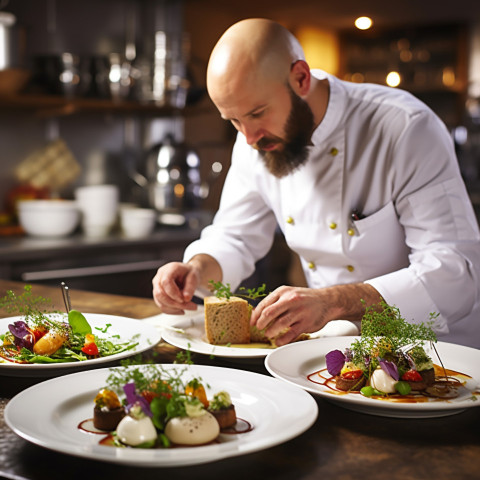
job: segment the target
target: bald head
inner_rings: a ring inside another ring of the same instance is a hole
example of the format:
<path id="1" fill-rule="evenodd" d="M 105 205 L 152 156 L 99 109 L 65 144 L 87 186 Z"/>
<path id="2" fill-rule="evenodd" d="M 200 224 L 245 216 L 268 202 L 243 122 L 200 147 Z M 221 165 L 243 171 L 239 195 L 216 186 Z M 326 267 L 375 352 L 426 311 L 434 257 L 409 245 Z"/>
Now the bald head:
<path id="1" fill-rule="evenodd" d="M 286 29 L 277 23 L 270 20 L 257 18 L 243 20 L 230 27 L 222 36 L 212 51 L 207 70 L 207 89 L 214 102 L 223 96 L 235 94 L 235 88 L 248 83 L 275 81 L 286 83 L 291 65 L 297 60 L 304 60 L 304 53 L 297 39 Z"/>

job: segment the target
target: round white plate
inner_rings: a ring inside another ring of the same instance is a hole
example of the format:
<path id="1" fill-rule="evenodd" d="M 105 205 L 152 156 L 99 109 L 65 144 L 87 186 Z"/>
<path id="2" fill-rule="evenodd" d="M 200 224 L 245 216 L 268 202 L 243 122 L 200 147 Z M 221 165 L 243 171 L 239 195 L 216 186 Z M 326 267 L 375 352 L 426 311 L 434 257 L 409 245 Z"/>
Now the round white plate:
<path id="1" fill-rule="evenodd" d="M 124 342 L 132 339 L 139 344 L 130 350 L 116 354 L 110 356 L 77 362 L 56 363 L 48 364 L 21 364 L 4 361 L 0 358 L 0 375 L 13 376 L 25 376 L 32 377 L 53 375 L 59 370 L 63 373 L 74 370 L 103 366 L 107 363 L 117 361 L 150 349 L 160 341 L 161 335 L 158 329 L 144 321 L 124 317 L 102 314 L 84 313 L 85 317 L 91 326 L 94 334 L 103 338 L 109 338 L 115 335 L 120 336 L 113 341 Z M 2 334 L 8 331 L 8 325 L 18 320 L 22 320 L 24 317 L 19 316 L 0 319 L 0 330 Z M 107 324 L 111 324 L 105 334 L 95 328 L 105 329 Z"/>
<path id="2" fill-rule="evenodd" d="M 167 364 L 161 367 L 170 370 L 188 369 L 182 377 L 187 381 L 193 376 L 202 378 L 209 398 L 222 389 L 230 393 L 238 417 L 249 422 L 254 429 L 246 433 L 237 435 L 220 435 L 219 443 L 203 446 L 166 449 L 148 449 L 120 448 L 98 445 L 103 435 L 87 433 L 77 428 L 79 423 L 93 416 L 94 398 L 99 389 L 105 386 L 105 381 L 111 370 L 106 368 L 76 373 L 45 381 L 18 394 L 6 406 L 4 415 L 6 423 L 16 434 L 37 445 L 66 454 L 114 463 L 153 467 L 182 466 L 209 462 L 262 450 L 287 441 L 299 435 L 312 426 L 318 416 L 318 407 L 312 396 L 300 389 L 272 377 L 240 370 L 194 365 L 188 366 Z M 43 415 L 38 415 L 39 404 Z"/>
<path id="3" fill-rule="evenodd" d="M 234 359 L 253 359 L 264 358 L 275 348 L 267 344 L 261 346 L 257 343 L 240 347 L 234 346 L 212 345 L 207 341 L 204 323 L 204 314 L 202 309 L 199 313 L 180 319 L 171 316 L 166 317 L 162 327 L 162 323 L 156 323 L 162 330 L 162 336 L 165 341 L 175 346 L 192 352 Z M 343 320 L 336 320 L 330 322 L 322 329 L 309 335 L 313 338 L 328 337 L 333 336 L 352 335 L 358 333 L 358 328 L 351 322 Z"/>
<path id="4" fill-rule="evenodd" d="M 265 359 L 265 365 L 267 369 L 273 376 L 321 397 L 342 407 L 374 415 L 407 418 L 424 418 L 445 416 L 455 414 L 472 407 L 480 406 L 480 350 L 453 344 L 439 342 L 435 344 L 436 348 L 445 368 L 473 377 L 467 381 L 466 387 L 456 399 L 446 400 L 434 400 L 423 403 L 396 403 L 365 397 L 361 394 L 351 393 L 338 395 L 332 392 L 328 387 L 311 382 L 307 377 L 311 374 L 320 370 L 326 368 L 325 356 L 328 352 L 337 349 L 342 351 L 351 344 L 356 337 L 322 338 L 295 344 L 290 344 L 272 351 Z M 433 352 L 432 359 L 435 363 L 441 365 Z"/>

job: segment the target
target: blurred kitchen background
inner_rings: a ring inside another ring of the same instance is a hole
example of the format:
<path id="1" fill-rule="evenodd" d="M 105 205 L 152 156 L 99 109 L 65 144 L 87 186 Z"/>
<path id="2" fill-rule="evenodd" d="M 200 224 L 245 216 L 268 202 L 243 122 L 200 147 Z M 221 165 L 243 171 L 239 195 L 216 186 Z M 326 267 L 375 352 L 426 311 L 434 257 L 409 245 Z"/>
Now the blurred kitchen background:
<path id="1" fill-rule="evenodd" d="M 428 104 L 443 119 L 456 143 L 459 164 L 479 218 L 480 214 L 480 0 L 405 0 L 397 3 L 380 0 L 295 0 L 82 0 L 0 0 L 0 278 L 54 284 L 65 280 L 70 287 L 150 297 L 152 276 L 161 263 L 181 259 L 184 247 L 195 238 L 216 212 L 235 134 L 233 127 L 221 120 L 205 91 L 205 72 L 210 51 L 223 31 L 234 22 L 246 17 L 266 17 L 279 21 L 297 35 L 305 50 L 310 65 L 354 82 L 375 82 L 408 90 Z M 80 227 L 66 237 L 38 237 L 27 235 L 18 222 L 16 203 L 24 198 L 51 198 L 72 199 L 77 186 L 111 184 L 119 186 L 121 204 L 156 209 L 158 220 L 153 233 L 141 238 L 125 238 L 117 227 L 105 238 L 87 238 Z M 279 235 L 268 257 L 258 264 L 257 272 L 246 283 L 266 282 L 270 290 L 283 283 L 303 284 L 297 263 Z M 364 31 L 354 26 L 356 17 L 369 16 L 374 24 Z"/>

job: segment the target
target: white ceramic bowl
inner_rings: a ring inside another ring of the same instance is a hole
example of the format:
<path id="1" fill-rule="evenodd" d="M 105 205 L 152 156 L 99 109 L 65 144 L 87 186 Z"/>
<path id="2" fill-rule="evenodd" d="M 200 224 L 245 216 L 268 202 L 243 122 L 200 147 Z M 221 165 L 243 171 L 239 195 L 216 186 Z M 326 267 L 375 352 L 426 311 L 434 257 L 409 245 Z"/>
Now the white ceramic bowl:
<path id="1" fill-rule="evenodd" d="M 128 238 L 140 238 L 148 236 L 154 229 L 157 219 L 157 213 L 154 209 L 140 208 L 131 208 L 127 207 L 120 210 L 120 222 L 123 235 Z"/>
<path id="2" fill-rule="evenodd" d="M 80 212 L 75 201 L 50 199 L 52 200 L 22 200 L 18 202 L 18 214 L 20 224 L 27 234 L 34 236 L 45 237 L 62 237 L 71 234 L 79 224 L 80 216 Z"/>

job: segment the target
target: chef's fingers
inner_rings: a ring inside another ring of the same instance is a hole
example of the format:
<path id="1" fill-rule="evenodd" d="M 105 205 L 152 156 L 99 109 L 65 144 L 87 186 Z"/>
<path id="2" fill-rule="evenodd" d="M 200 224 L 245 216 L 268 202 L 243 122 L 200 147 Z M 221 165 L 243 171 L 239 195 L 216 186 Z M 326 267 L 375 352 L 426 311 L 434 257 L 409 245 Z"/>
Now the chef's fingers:
<path id="1" fill-rule="evenodd" d="M 296 323 L 295 317 L 291 313 L 287 312 L 283 312 L 271 317 L 267 317 L 266 321 L 269 322 L 262 328 L 266 328 L 265 334 L 268 338 L 272 339 L 284 334 Z M 262 317 L 258 323 L 262 324 L 263 318 Z"/>
<path id="2" fill-rule="evenodd" d="M 265 328 L 273 322 L 276 322 L 278 318 L 284 315 L 288 310 L 290 304 L 282 299 L 282 294 L 284 287 L 280 287 L 259 303 L 252 314 L 255 317 L 251 321 L 251 325 L 256 325 L 257 328 L 261 330 Z"/>
<path id="3" fill-rule="evenodd" d="M 250 322 L 251 326 L 257 326 L 257 328 L 261 329 L 265 328 L 269 323 L 264 319 L 259 324 L 259 320 L 260 320 L 266 308 L 272 305 L 280 299 L 280 295 L 278 291 L 280 289 L 276 289 L 261 301 L 255 308 L 252 312 Z"/>
<path id="4" fill-rule="evenodd" d="M 162 288 L 156 287 L 154 290 L 154 299 L 155 303 L 159 306 L 163 313 L 174 314 L 184 314 L 186 310 L 196 310 L 198 306 L 193 302 L 190 301 L 186 302 L 184 301 L 178 302 L 174 300 L 168 295 L 164 291 Z"/>
<path id="5" fill-rule="evenodd" d="M 281 334 L 274 338 L 275 345 L 278 347 L 285 345 L 294 341 L 302 334 L 301 329 L 297 328 L 294 328 L 297 326 L 295 325 L 282 334 Z"/>
<path id="6" fill-rule="evenodd" d="M 155 276 L 152 280 L 153 292 L 153 297 L 155 302 L 160 308 L 177 309 L 183 309 L 184 299 L 178 284 L 182 285 L 184 273 L 182 273 L 182 264 L 177 263 L 175 264 L 168 264 L 159 268 Z"/>
<path id="7" fill-rule="evenodd" d="M 196 273 L 192 269 L 187 274 L 184 281 L 182 296 L 185 302 L 190 302 L 193 297 L 198 285 L 198 277 Z"/>

